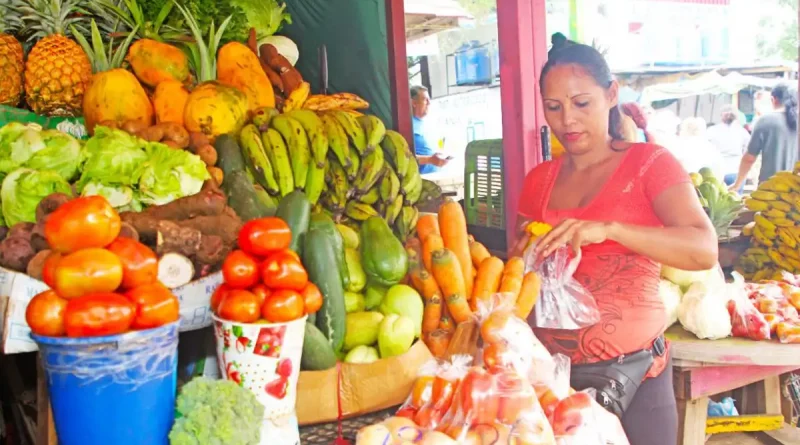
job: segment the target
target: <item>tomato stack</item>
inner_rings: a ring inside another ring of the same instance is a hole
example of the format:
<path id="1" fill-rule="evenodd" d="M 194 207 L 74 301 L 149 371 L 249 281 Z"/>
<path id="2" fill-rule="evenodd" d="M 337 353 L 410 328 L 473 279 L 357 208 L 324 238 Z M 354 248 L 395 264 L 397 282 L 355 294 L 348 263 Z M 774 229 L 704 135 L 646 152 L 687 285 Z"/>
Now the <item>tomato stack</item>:
<path id="1" fill-rule="evenodd" d="M 151 249 L 135 240 L 119 237 L 121 225 L 120 216 L 103 197 L 94 196 L 75 199 L 64 204 L 48 216 L 45 226 L 45 236 L 52 251 L 44 263 L 43 279 L 50 289 L 35 296 L 26 309 L 26 320 L 34 334 L 45 336 L 89 337 L 121 334 L 130 330 L 152 329 L 179 320 L 179 302 L 169 289 L 157 281 L 158 258 Z"/>
<path id="2" fill-rule="evenodd" d="M 308 275 L 298 254 L 289 248 L 292 238 L 290 227 L 281 218 L 269 217 L 249 221 L 241 229 L 238 240 L 239 250 L 232 251 L 225 260 L 222 269 L 224 282 L 215 292 L 211 300 L 211 309 L 222 319 L 242 323 L 254 323 L 258 322 L 281 323 L 297 320 L 305 315 L 317 312 L 322 306 L 323 297 L 317 286 L 309 281 Z"/>

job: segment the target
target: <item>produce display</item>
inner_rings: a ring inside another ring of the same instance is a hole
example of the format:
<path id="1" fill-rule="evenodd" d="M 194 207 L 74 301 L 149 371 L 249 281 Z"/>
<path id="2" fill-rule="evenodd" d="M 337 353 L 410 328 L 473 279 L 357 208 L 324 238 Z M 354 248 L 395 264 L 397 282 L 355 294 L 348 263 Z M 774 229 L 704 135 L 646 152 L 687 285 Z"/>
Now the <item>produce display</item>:
<path id="1" fill-rule="evenodd" d="M 121 334 L 130 330 L 152 329 L 179 320 L 179 302 L 169 289 L 158 281 L 158 258 L 152 250 L 135 240 L 125 237 L 121 232 L 122 223 L 119 215 L 103 197 L 87 197 L 65 202 L 45 216 L 44 235 L 50 250 L 40 252 L 38 262 L 43 280 L 51 288 L 33 297 L 26 310 L 26 320 L 34 334 L 46 336 L 90 337 Z"/>
<path id="2" fill-rule="evenodd" d="M 748 280 L 757 282 L 766 279 L 781 280 L 783 271 L 793 274 L 800 273 L 800 252 L 797 248 L 800 241 L 800 212 L 797 207 L 800 203 L 800 163 L 794 166 L 794 172 L 778 172 L 770 179 L 759 184 L 758 189 L 745 199 L 745 206 L 755 213 L 753 222 L 744 228 L 743 235 L 751 237 L 751 247 L 741 255 L 735 268 Z"/>
<path id="3" fill-rule="evenodd" d="M 705 167 L 700 169 L 698 173 L 690 173 L 691 179 L 696 188 L 697 194 L 704 209 L 708 215 L 716 231 L 718 238 L 727 238 L 729 227 L 739 214 L 743 207 L 740 197 L 734 192 L 730 192 L 725 184 L 719 178 L 715 177 L 710 168 Z"/>

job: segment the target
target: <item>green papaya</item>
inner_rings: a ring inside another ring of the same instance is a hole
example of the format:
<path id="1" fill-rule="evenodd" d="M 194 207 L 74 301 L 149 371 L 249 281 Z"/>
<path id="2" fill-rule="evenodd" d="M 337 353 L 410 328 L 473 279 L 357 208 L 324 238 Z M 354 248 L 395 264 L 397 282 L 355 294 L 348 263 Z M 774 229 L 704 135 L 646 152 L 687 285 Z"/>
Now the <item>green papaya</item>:
<path id="1" fill-rule="evenodd" d="M 361 263 L 369 281 L 385 286 L 391 286 L 400 282 L 406 274 L 408 269 L 408 259 L 404 246 L 395 236 L 389 226 L 383 218 L 378 216 L 368 218 L 362 225 L 360 232 L 361 244 Z"/>

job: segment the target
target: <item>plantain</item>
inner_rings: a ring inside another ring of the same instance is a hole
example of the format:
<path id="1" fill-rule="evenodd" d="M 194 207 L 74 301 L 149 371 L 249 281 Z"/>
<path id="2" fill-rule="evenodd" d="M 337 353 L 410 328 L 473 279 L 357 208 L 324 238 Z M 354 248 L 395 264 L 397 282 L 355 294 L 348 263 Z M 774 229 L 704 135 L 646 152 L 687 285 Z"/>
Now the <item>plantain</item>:
<path id="1" fill-rule="evenodd" d="M 324 125 L 329 144 L 329 152 L 333 153 L 340 164 L 346 168 L 350 167 L 352 163 L 350 159 L 350 148 L 347 135 L 345 132 L 333 116 L 324 113 L 319 115 Z"/>
<path id="2" fill-rule="evenodd" d="M 382 150 L 374 150 L 364 157 L 361 164 L 357 178 L 354 184 L 356 194 L 359 195 L 366 193 L 374 186 L 381 177 L 384 166 L 384 154 Z"/>
<path id="3" fill-rule="evenodd" d="M 359 123 L 356 117 L 349 113 L 339 110 L 336 110 L 329 112 L 341 126 L 347 135 L 353 147 L 363 156 L 365 153 L 367 146 L 367 140 L 365 132 Z"/>
<path id="4" fill-rule="evenodd" d="M 380 216 L 374 208 L 367 204 L 361 203 L 355 200 L 351 200 L 346 203 L 345 209 L 345 215 L 354 220 L 359 221 L 364 221 L 370 217 L 375 216 Z"/>
<path id="5" fill-rule="evenodd" d="M 800 252 L 796 249 L 788 246 L 784 244 L 778 246 L 778 250 L 782 255 L 788 259 L 790 258 L 796 260 L 800 261 Z"/>
<path id="6" fill-rule="evenodd" d="M 422 179 L 413 183 L 409 188 L 405 194 L 405 203 L 408 205 L 414 205 L 418 202 L 422 192 Z"/>
<path id="7" fill-rule="evenodd" d="M 302 126 L 295 120 L 284 115 L 280 115 L 273 118 L 270 124 L 271 127 L 278 131 L 286 142 L 289 151 L 295 188 L 301 188 L 305 186 L 310 165 L 311 157 L 308 138 L 306 133 Z"/>
<path id="8" fill-rule="evenodd" d="M 759 225 L 756 225 L 753 230 L 753 238 L 756 242 L 762 246 L 769 247 L 774 247 L 774 242 L 770 237 L 766 236 Z"/>
<path id="9" fill-rule="evenodd" d="M 797 240 L 791 233 L 788 228 L 780 227 L 776 231 L 778 237 L 783 245 L 787 246 L 793 249 L 797 247 Z"/>
<path id="10" fill-rule="evenodd" d="M 350 181 L 355 181 L 360 171 L 361 165 L 361 159 L 357 151 L 351 147 L 349 151 L 350 157 L 350 167 L 345 167 L 345 170 Z"/>
<path id="11" fill-rule="evenodd" d="M 380 198 L 380 194 L 379 187 L 374 187 L 366 193 L 358 197 L 358 201 L 362 203 L 370 205 L 374 205 Z"/>
<path id="12" fill-rule="evenodd" d="M 753 198 L 764 201 L 774 201 L 779 199 L 779 194 L 775 192 L 763 190 L 757 190 L 753 192 L 749 195 Z"/>
<path id="13" fill-rule="evenodd" d="M 261 138 L 267 154 L 272 164 L 276 180 L 277 180 L 281 196 L 285 196 L 292 192 L 295 188 L 294 179 L 288 149 L 282 136 L 275 130 L 270 128 L 261 134 Z"/>
<path id="14" fill-rule="evenodd" d="M 318 115 L 313 111 L 301 109 L 296 109 L 292 111 L 284 114 L 290 118 L 296 120 L 303 127 L 310 141 L 310 145 L 312 157 L 317 167 L 324 168 L 329 147 L 329 141 L 324 123 Z"/>
<path id="15" fill-rule="evenodd" d="M 779 201 L 770 201 L 769 204 L 771 208 L 774 208 L 780 211 L 787 212 L 791 211 L 793 207 L 793 204 L 791 204 L 782 200 L 777 200 Z"/>
<path id="16" fill-rule="evenodd" d="M 283 107 L 283 112 L 286 113 L 303 107 L 310 94 L 310 84 L 307 82 L 302 82 L 299 86 L 292 91 L 284 102 Z"/>
<path id="17" fill-rule="evenodd" d="M 765 201 L 761 201 L 751 197 L 750 198 L 746 198 L 744 204 L 749 210 L 757 212 L 761 211 L 765 211 L 770 208 L 770 204 Z M 776 200 L 772 202 L 777 202 Z"/>
<path id="18" fill-rule="evenodd" d="M 313 205 L 317 203 L 325 187 L 325 169 L 324 165 L 321 167 L 312 163 L 309 169 L 304 190 L 306 196 L 309 202 Z"/>
<path id="19" fill-rule="evenodd" d="M 347 175 L 342 166 L 335 162 L 331 162 L 328 173 L 330 179 L 329 184 L 331 188 L 330 194 L 337 196 L 337 202 L 342 202 L 344 207 L 344 205 L 351 194 L 351 187 Z"/>
<path id="20" fill-rule="evenodd" d="M 764 214 L 763 215 L 769 219 L 783 219 L 787 218 L 787 212 L 785 212 L 781 210 L 773 208 L 771 208 L 766 211 L 760 213 Z"/>
<path id="21" fill-rule="evenodd" d="M 771 191 L 776 192 L 789 192 L 793 190 L 793 186 L 791 182 L 788 181 L 788 179 L 779 177 L 774 177 L 758 185 L 759 190 Z"/>
<path id="22" fill-rule="evenodd" d="M 280 193 L 280 189 L 275 177 L 272 165 L 266 154 L 259 132 L 255 125 L 249 124 L 242 129 L 239 136 L 245 163 L 252 173 L 255 180 L 259 184 L 271 195 L 276 195 Z"/>
<path id="23" fill-rule="evenodd" d="M 262 107 L 255 110 L 251 122 L 258 127 L 259 130 L 263 132 L 267 129 L 272 118 L 280 113 L 277 109 L 270 107 Z"/>
<path id="24" fill-rule="evenodd" d="M 325 111 L 341 109 L 342 110 L 350 110 L 365 109 L 369 107 L 369 103 L 357 95 L 350 93 L 338 93 L 330 95 L 310 95 L 303 104 L 303 108 L 318 111 Z"/>
<path id="25" fill-rule="evenodd" d="M 398 236 L 403 242 L 410 237 L 415 229 L 419 216 L 418 208 L 411 206 L 404 206 L 401 211 L 395 222 L 395 231 Z"/>
<path id="26" fill-rule="evenodd" d="M 757 227 L 759 227 L 766 231 L 774 231 L 777 229 L 777 225 L 764 216 L 761 212 L 754 213 L 754 221 Z"/>
<path id="27" fill-rule="evenodd" d="M 355 118 L 362 127 L 367 137 L 367 144 L 366 151 L 362 155 L 370 154 L 373 150 L 380 148 L 380 145 L 386 134 L 386 128 L 383 122 L 378 117 L 371 115 L 366 115 Z"/>
<path id="28" fill-rule="evenodd" d="M 775 249 L 771 248 L 767 250 L 769 256 L 773 263 L 784 269 L 789 270 L 793 270 L 794 268 L 791 263 L 789 263 L 781 253 Z"/>
<path id="29" fill-rule="evenodd" d="M 442 194 L 442 190 L 440 186 L 434 182 L 423 178 L 422 183 L 422 189 L 420 199 L 421 201 L 425 201 L 437 199 L 441 198 Z"/>
<path id="30" fill-rule="evenodd" d="M 418 169 L 413 169 L 402 179 L 400 188 L 402 194 L 407 196 L 411 191 L 415 189 L 419 187 L 421 192 L 422 180 L 421 175 Z"/>
<path id="31" fill-rule="evenodd" d="M 405 138 L 398 132 L 391 130 L 387 130 L 381 145 L 385 153 L 386 158 L 395 170 L 399 178 L 404 178 L 407 174 L 409 169 L 410 161 L 414 157 Z"/>
<path id="32" fill-rule="evenodd" d="M 386 208 L 383 213 L 385 221 L 391 226 L 395 221 L 400 214 L 402 210 L 404 201 L 403 196 L 398 194 L 393 202 L 386 202 Z"/>
<path id="33" fill-rule="evenodd" d="M 381 181 L 380 184 L 380 189 L 381 199 L 385 202 L 392 202 L 399 195 L 400 189 L 400 181 L 392 168 L 387 165 Z"/>

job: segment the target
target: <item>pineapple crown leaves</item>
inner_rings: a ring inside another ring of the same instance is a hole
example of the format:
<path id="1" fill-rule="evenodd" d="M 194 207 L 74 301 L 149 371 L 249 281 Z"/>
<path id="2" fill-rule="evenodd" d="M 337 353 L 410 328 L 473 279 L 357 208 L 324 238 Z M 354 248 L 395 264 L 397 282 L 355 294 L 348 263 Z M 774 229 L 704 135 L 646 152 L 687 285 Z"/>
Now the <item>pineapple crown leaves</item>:
<path id="1" fill-rule="evenodd" d="M 23 15 L 23 19 L 28 31 L 32 31 L 28 36 L 29 41 L 40 39 L 53 34 L 65 35 L 68 29 L 74 28 L 83 34 L 88 34 L 85 23 L 89 13 L 83 6 L 86 0 L 28 0 L 18 9 Z"/>
<path id="2" fill-rule="evenodd" d="M 168 1 L 163 5 L 154 21 L 148 21 L 143 10 L 136 0 L 94 0 L 91 4 L 96 13 L 99 15 L 111 14 L 128 29 L 128 33 L 136 35 L 138 30 L 138 36 L 142 38 L 147 38 L 159 41 L 172 41 L 178 39 L 181 33 L 171 32 L 162 32 L 162 27 L 173 8 L 175 4 L 173 1 Z"/>
<path id="3" fill-rule="evenodd" d="M 91 46 L 84 36 L 73 27 L 71 27 L 72 34 L 81 46 L 91 61 L 92 67 L 94 73 L 102 72 L 121 67 L 128 49 L 136 35 L 138 28 L 137 24 L 123 42 L 115 48 L 113 37 L 109 42 L 107 49 L 103 42 L 100 31 L 94 19 L 91 20 L 91 35 L 92 41 Z"/>
<path id="4" fill-rule="evenodd" d="M 23 28 L 23 22 L 18 13 L 19 9 L 22 4 L 20 0 L 5 0 L 0 3 L 0 33 L 13 33 Z"/>
<path id="5" fill-rule="evenodd" d="M 233 16 L 228 16 L 216 30 L 213 21 L 211 24 L 208 36 L 208 44 L 203 39 L 202 33 L 197 22 L 190 12 L 183 5 L 175 4 L 184 17 L 191 31 L 195 42 L 187 44 L 187 51 L 198 78 L 198 82 L 204 82 L 216 79 L 216 53 L 225 30 Z"/>

